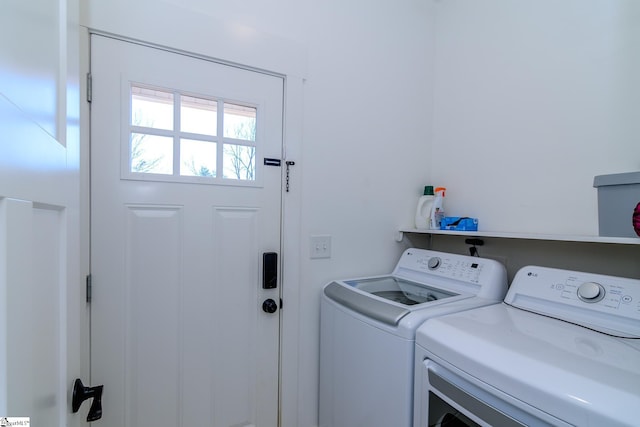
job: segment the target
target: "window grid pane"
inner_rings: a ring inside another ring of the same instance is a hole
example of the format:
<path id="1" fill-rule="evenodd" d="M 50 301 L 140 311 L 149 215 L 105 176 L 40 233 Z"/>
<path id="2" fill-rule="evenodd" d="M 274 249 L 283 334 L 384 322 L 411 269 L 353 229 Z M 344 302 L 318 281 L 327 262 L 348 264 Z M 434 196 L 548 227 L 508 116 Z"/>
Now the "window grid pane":
<path id="1" fill-rule="evenodd" d="M 256 108 L 236 104 L 226 103 L 224 105 L 224 116 L 223 120 L 224 132 L 224 137 L 250 141 L 255 141 L 256 133 Z"/>
<path id="2" fill-rule="evenodd" d="M 243 180 L 255 180 L 255 147 L 231 144 L 224 144 L 223 150 L 224 178 L 228 179 Z"/>
<path id="3" fill-rule="evenodd" d="M 180 130 L 183 132 L 213 136 L 217 136 L 217 101 L 208 99 L 182 95 L 180 106 L 181 110 L 180 117 Z"/>
<path id="4" fill-rule="evenodd" d="M 132 133 L 130 140 L 130 171 L 138 173 L 169 174 L 173 174 L 173 138 L 148 134 Z"/>
<path id="5" fill-rule="evenodd" d="M 174 121 L 173 109 L 174 95 L 170 92 L 136 86 L 131 86 L 131 115 L 130 119 L 132 125 L 158 129 L 173 130 L 174 126 L 173 119 Z"/>
<path id="6" fill-rule="evenodd" d="M 180 175 L 185 176 L 189 176 L 216 177 L 216 172 L 217 144 L 211 142 L 187 139 L 181 139 L 180 144 L 180 156 L 181 162 L 180 171 Z"/>
<path id="7" fill-rule="evenodd" d="M 129 139 L 128 171 L 138 174 L 162 174 L 179 181 L 178 177 L 209 177 L 213 183 L 220 179 L 240 181 L 256 181 L 256 148 L 257 108 L 245 105 L 191 95 L 138 85 L 131 85 L 131 109 Z M 217 140 L 220 126 L 224 130 L 225 144 Z"/>

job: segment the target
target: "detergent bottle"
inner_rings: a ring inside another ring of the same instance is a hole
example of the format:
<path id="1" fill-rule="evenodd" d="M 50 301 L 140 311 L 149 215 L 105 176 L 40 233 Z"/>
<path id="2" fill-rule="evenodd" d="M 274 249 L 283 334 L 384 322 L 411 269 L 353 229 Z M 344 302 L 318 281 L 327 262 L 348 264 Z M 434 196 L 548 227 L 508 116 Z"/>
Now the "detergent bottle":
<path id="1" fill-rule="evenodd" d="M 419 199 L 417 206 L 415 217 L 415 227 L 418 229 L 428 229 L 429 225 L 431 212 L 433 205 L 435 196 L 434 195 L 434 190 L 433 186 L 425 186 L 423 194 Z"/>
<path id="2" fill-rule="evenodd" d="M 433 202 L 433 206 L 431 210 L 430 221 L 429 227 L 432 229 L 436 229 L 439 230 L 440 228 L 442 218 L 445 216 L 444 207 L 444 200 L 446 188 L 444 187 L 437 187 L 435 190 L 435 197 Z"/>

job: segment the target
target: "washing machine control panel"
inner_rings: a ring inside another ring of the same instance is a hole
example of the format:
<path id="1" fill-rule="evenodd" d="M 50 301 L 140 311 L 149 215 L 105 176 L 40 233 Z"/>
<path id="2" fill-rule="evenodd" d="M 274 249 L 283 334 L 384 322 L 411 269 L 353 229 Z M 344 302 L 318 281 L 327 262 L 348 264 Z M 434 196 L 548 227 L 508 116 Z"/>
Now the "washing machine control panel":
<path id="1" fill-rule="evenodd" d="M 522 268 L 516 275 L 504 301 L 508 304 L 582 325 L 611 333 L 619 332 L 640 336 L 640 280 L 534 266 L 528 266 Z"/>
<path id="2" fill-rule="evenodd" d="M 460 259 L 455 257 L 449 256 L 442 257 L 438 256 L 431 257 L 419 260 L 421 264 L 425 261 L 430 272 L 434 272 L 443 276 L 459 280 L 468 281 L 474 283 L 479 283 L 484 269 L 489 267 L 484 262 L 473 259 L 466 259 L 467 257 Z"/>
<path id="3" fill-rule="evenodd" d="M 448 278 L 473 283 L 479 283 L 483 279 L 482 275 L 485 269 L 490 270 L 491 266 L 487 263 L 466 257 L 458 258 L 457 256 L 446 254 L 448 255 L 418 257 L 413 260 L 410 265 L 405 265 L 404 268 L 410 268 L 416 271 L 427 273 L 431 276 Z"/>
<path id="4" fill-rule="evenodd" d="M 427 283 L 437 287 L 450 290 L 456 293 L 471 294 L 489 299 L 502 300 L 506 292 L 507 286 L 506 268 L 496 260 L 413 248 L 404 252 L 392 274 L 419 283 Z"/>

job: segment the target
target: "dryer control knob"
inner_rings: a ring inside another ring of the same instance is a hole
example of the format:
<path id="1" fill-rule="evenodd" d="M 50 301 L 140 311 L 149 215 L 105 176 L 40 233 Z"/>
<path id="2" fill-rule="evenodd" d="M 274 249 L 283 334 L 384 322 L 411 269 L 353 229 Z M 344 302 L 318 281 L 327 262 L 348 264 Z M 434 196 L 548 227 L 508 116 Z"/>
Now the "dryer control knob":
<path id="1" fill-rule="evenodd" d="M 593 303 L 602 300 L 605 294 L 604 288 L 599 284 L 595 282 L 585 282 L 578 287 L 577 293 L 579 298 L 583 301 Z"/>
<path id="2" fill-rule="evenodd" d="M 432 270 L 435 269 L 439 267 L 441 263 L 441 259 L 438 257 L 433 257 L 428 260 L 428 268 Z"/>

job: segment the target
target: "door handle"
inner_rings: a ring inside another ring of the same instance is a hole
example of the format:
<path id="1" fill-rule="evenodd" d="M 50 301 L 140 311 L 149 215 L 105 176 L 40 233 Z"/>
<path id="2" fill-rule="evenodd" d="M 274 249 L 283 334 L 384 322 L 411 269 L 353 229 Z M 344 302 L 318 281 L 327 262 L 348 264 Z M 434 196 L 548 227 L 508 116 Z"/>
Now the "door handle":
<path id="1" fill-rule="evenodd" d="M 86 399 L 93 398 L 93 400 L 87 416 L 87 422 L 90 422 L 98 420 L 102 417 L 102 405 L 101 401 L 103 389 L 103 385 L 100 385 L 92 387 L 85 387 L 79 378 L 75 380 L 72 395 L 72 409 L 73 413 L 77 413 L 81 405 Z"/>
<path id="2" fill-rule="evenodd" d="M 277 302 L 272 299 L 268 299 L 263 302 L 263 303 L 262 307 L 264 312 L 271 314 L 276 312 L 278 308 L 278 306 Z"/>

